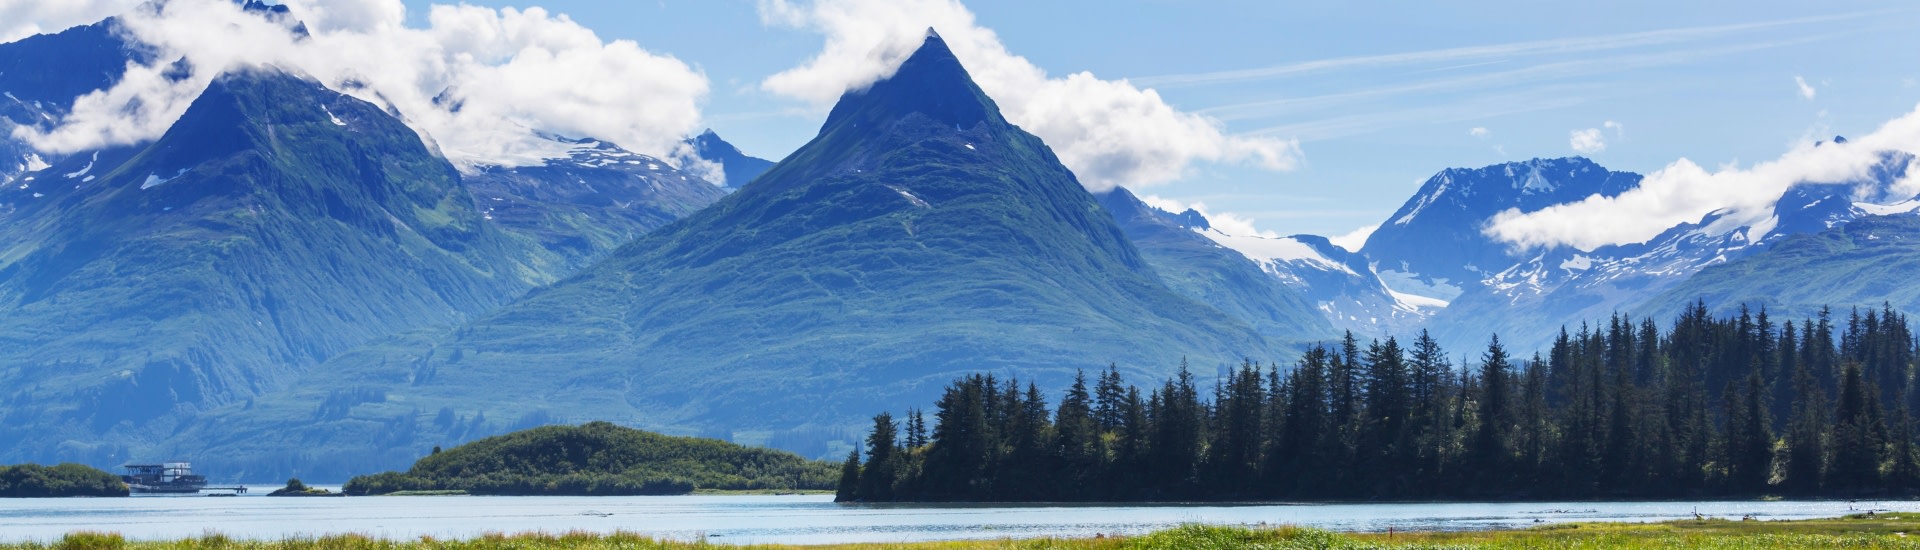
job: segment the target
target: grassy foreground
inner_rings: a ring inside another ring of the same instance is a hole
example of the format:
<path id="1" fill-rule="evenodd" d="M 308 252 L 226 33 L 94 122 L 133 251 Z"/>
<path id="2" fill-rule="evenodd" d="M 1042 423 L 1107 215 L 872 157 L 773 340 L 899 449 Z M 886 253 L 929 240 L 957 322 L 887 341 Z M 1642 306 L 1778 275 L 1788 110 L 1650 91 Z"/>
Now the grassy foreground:
<path id="1" fill-rule="evenodd" d="M 1345 534 L 1295 527 L 1260 529 L 1232 527 L 1187 526 L 1136 537 L 970 541 L 896 544 L 862 544 L 804 547 L 778 546 L 739 546 L 658 540 L 637 534 L 494 535 L 459 541 L 425 538 L 409 541 L 380 540 L 356 535 L 274 541 L 242 541 L 219 535 L 165 542 L 129 541 L 115 534 L 75 533 L 53 542 L 0 545 L 0 550 L 185 550 L 194 549 L 271 550 L 473 550 L 618 549 L 768 548 L 937 550 L 982 548 L 1005 549 L 1343 549 L 1614 549 L 1618 548 L 1745 549 L 1785 548 L 1920 549 L 1920 514 L 1886 514 L 1790 522 L 1695 521 L 1691 520 L 1652 524 L 1590 523 L 1559 524 L 1526 530 L 1447 533 Z"/>

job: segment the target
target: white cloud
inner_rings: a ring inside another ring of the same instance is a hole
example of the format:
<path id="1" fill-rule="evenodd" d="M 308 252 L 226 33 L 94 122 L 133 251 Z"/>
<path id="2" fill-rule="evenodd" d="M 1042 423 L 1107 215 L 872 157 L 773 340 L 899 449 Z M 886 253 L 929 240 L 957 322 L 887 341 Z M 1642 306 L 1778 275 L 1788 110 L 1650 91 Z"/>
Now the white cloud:
<path id="1" fill-rule="evenodd" d="M 1187 203 L 1174 199 L 1165 198 L 1153 195 L 1139 195 L 1140 199 L 1151 207 L 1174 213 L 1180 213 L 1190 209 L 1199 213 L 1208 220 L 1210 226 L 1222 233 L 1235 236 L 1251 236 L 1267 238 L 1281 238 L 1279 234 L 1270 230 L 1264 231 L 1256 228 L 1252 219 L 1229 212 L 1211 212 L 1204 202 Z"/>
<path id="2" fill-rule="evenodd" d="M 1804 99 L 1811 100 L 1815 99 L 1818 90 L 1813 87 L 1801 76 L 1796 75 L 1794 78 L 1799 93 Z"/>
<path id="3" fill-rule="evenodd" d="M 1045 140 L 1088 188 L 1098 191 L 1118 186 L 1137 188 L 1180 178 L 1195 162 L 1248 163 L 1272 170 L 1290 170 L 1298 164 L 1301 155 L 1297 140 L 1228 134 L 1217 119 L 1175 109 L 1151 89 L 1143 90 L 1125 81 L 1103 80 L 1086 71 L 1055 78 L 1023 57 L 1009 53 L 993 31 L 978 25 L 973 14 L 956 0 L 760 0 L 760 12 L 765 22 L 818 31 L 828 37 L 821 53 L 804 64 L 767 78 L 761 86 L 774 93 L 828 107 L 847 90 L 859 89 L 888 76 L 922 43 L 924 29 L 935 27 L 981 87 L 994 99 L 1009 120 Z"/>
<path id="4" fill-rule="evenodd" d="M 668 157 L 680 170 L 694 175 L 716 186 L 726 187 L 727 183 L 723 163 L 705 159 L 700 157 L 695 147 L 689 142 L 681 141 L 673 150 Z"/>
<path id="5" fill-rule="evenodd" d="M 1575 130 L 1570 133 L 1570 147 L 1581 154 L 1590 155 L 1602 152 L 1608 147 L 1604 135 L 1599 128 L 1590 128 L 1582 130 Z"/>
<path id="6" fill-rule="evenodd" d="M 407 27 L 405 6 L 398 0 L 289 0 L 293 17 L 307 23 L 313 36 L 298 41 L 282 27 L 240 11 L 233 2 L 222 0 L 172 0 L 159 8 L 141 7 L 122 18 L 129 35 L 158 49 L 156 66 L 130 66 L 126 77 L 114 87 L 77 98 L 70 115 L 51 130 L 17 129 L 14 135 L 47 152 L 68 152 L 151 140 L 162 134 L 221 71 L 252 66 L 273 66 L 309 75 L 340 91 L 399 110 L 411 126 L 431 138 L 449 159 L 464 166 L 481 163 L 530 164 L 565 154 L 566 145 L 541 137 L 540 132 L 604 139 L 636 151 L 667 157 L 681 138 L 699 127 L 700 103 L 709 89 L 705 76 L 675 58 L 649 52 L 630 41 L 605 41 L 567 17 L 535 8 L 525 10 L 433 5 L 425 28 Z M 198 68 L 192 78 L 176 82 L 162 76 L 168 62 L 182 57 Z"/>
<path id="7" fill-rule="evenodd" d="M 0 0 L 0 43 L 12 42 L 37 34 L 54 33 L 74 26 L 94 23 L 137 6 L 142 0 Z"/>
<path id="8" fill-rule="evenodd" d="M 1358 228 L 1349 233 L 1328 238 L 1330 242 L 1349 251 L 1358 251 L 1365 244 L 1367 239 L 1379 228 L 1380 224 L 1373 224 Z"/>
<path id="9" fill-rule="evenodd" d="M 1869 178 L 1882 153 L 1892 151 L 1920 154 L 1920 108 L 1889 122 L 1872 133 L 1844 144 L 1805 142 L 1778 158 L 1743 170 L 1729 165 L 1712 172 L 1685 158 L 1646 176 L 1639 188 L 1610 198 L 1596 196 L 1526 214 L 1512 209 L 1492 217 L 1485 231 L 1488 235 L 1522 249 L 1567 246 L 1588 250 L 1606 245 L 1644 242 L 1676 224 L 1700 222 L 1708 213 L 1719 212 L 1723 215 L 1708 231 L 1722 232 L 1759 223 L 1771 216 L 1774 204 L 1795 184 L 1860 181 Z M 1920 170 L 1909 168 L 1893 188 L 1905 197 L 1920 192 Z"/>
<path id="10" fill-rule="evenodd" d="M 1490 135 L 1490 131 L 1484 127 L 1473 127 L 1468 132 L 1469 135 L 1477 138 L 1484 138 Z"/>
<path id="11" fill-rule="evenodd" d="M 1615 121 L 1609 120 L 1603 123 L 1603 128 L 1613 130 L 1616 137 L 1621 137 L 1624 133 L 1624 129 L 1623 125 Z"/>

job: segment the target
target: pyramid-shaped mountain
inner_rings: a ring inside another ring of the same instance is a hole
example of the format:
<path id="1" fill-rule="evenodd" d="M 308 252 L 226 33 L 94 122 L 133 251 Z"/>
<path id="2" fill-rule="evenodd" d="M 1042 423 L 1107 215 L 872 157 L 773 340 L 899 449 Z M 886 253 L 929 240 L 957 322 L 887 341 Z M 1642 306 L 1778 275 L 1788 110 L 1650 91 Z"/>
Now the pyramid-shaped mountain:
<path id="1" fill-rule="evenodd" d="M 35 174 L 29 185 L 0 198 L 13 208 L 0 233 L 0 399 L 4 399 L 1 458 L 81 460 L 103 465 L 126 459 L 124 448 L 160 440 L 198 412 L 250 399 L 291 381 L 305 369 L 333 355 L 391 333 L 427 326 L 453 326 L 549 280 L 536 267 L 555 261 L 533 242 L 488 225 L 451 166 L 433 154 L 416 133 L 377 107 L 274 69 L 252 69 L 218 77 L 164 136 L 149 144 L 89 155 Z"/>
<path id="2" fill-rule="evenodd" d="M 517 419 L 578 420 L 598 417 L 657 429 L 722 436 L 755 443 L 791 441 L 781 432 L 812 425 L 828 438 L 880 410 L 931 400 L 943 385 L 964 373 L 990 371 L 1057 388 L 1080 370 L 1117 364 L 1137 380 L 1158 379 L 1187 360 L 1203 372 L 1273 351 L 1247 325 L 1167 289 L 1105 210 L 1039 139 L 1008 123 L 938 37 L 932 35 L 890 78 L 844 96 L 816 138 L 748 185 L 708 208 L 623 247 L 609 259 L 435 342 L 382 347 L 344 356 L 326 365 L 327 378 L 301 384 L 302 391 L 208 428 L 225 433 L 273 433 L 272 438 L 357 448 L 380 444 L 357 427 L 445 407 L 450 419 L 490 418 L 502 428 Z M 367 380 L 396 381 L 376 403 L 355 403 L 339 422 L 291 429 L 266 424 L 263 417 L 299 415 Z M 433 441 L 423 434 L 397 457 L 415 456 Z M 237 459 L 249 453 L 238 444 L 210 454 Z"/>

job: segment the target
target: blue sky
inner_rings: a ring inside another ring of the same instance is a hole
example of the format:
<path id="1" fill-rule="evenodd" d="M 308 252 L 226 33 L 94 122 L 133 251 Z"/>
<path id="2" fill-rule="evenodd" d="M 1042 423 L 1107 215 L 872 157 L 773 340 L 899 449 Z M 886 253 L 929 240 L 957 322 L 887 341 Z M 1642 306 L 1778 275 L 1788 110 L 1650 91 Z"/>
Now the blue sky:
<path id="1" fill-rule="evenodd" d="M 1601 129 L 1606 149 L 1586 155 L 1614 169 L 1652 172 L 1683 156 L 1707 166 L 1770 159 L 1810 136 L 1867 132 L 1920 103 L 1920 9 L 1908 2 L 1605 2 L 1573 7 L 1532 2 L 1398 3 L 1370 8 L 1275 2 L 975 2 L 966 3 L 1009 49 L 1055 74 L 1085 70 L 1105 79 L 1125 78 L 1160 92 L 1173 106 L 1219 118 L 1231 130 L 1300 138 L 1305 164 L 1288 173 L 1236 166 L 1196 166 L 1188 177 L 1141 191 L 1248 216 L 1262 229 L 1290 233 L 1340 234 L 1385 219 L 1427 177 L 1443 168 L 1577 154 L 1570 143 L 1574 130 Z M 649 50 L 674 54 L 704 70 L 715 86 L 707 107 L 709 124 L 751 153 L 776 157 L 810 139 L 822 117 L 758 89 L 758 81 L 818 53 L 822 38 L 806 31 L 763 25 L 750 1 L 604 3 L 555 1 L 544 3 L 611 38 L 633 39 Z M 1204 81 L 1173 76 L 1294 66 L 1311 61 L 1595 38 L 1589 44 L 1537 44 L 1535 48 L 1494 48 L 1482 55 L 1430 55 L 1428 59 L 1386 60 L 1284 74 Z M 1805 98 L 1796 76 L 1815 91 Z M 1671 30 L 1661 36 L 1621 36 Z"/>
<path id="2" fill-rule="evenodd" d="M 1265 232 L 1339 235 L 1384 220 L 1429 176 L 1441 169 L 1582 153 L 1614 169 L 1649 172 L 1686 158 L 1710 169 L 1769 160 L 1808 140 L 1868 133 L 1920 104 L 1920 7 L 1906 1 L 1818 2 L 1755 1 L 1661 2 L 1634 0 L 1561 5 L 1541 2 L 1357 3 L 1024 0 L 964 2 L 964 11 L 991 47 L 956 48 L 965 63 L 1005 67 L 1008 53 L 1057 80 L 1083 71 L 1102 81 L 1127 81 L 1122 91 L 1152 90 L 1147 99 L 1212 119 L 1231 140 L 1246 140 L 1253 149 L 1297 140 L 1297 150 L 1262 149 L 1286 158 L 1221 153 L 1239 145 L 1214 143 L 1168 161 L 1175 176 L 1107 177 L 1145 194 L 1243 217 Z M 473 0 L 488 7 L 538 7 L 565 14 L 606 40 L 631 40 L 650 53 L 679 58 L 707 79 L 698 120 L 753 154 L 776 159 L 813 137 L 826 107 L 791 90 L 777 94 L 764 84 L 777 73 L 824 69 L 815 57 L 833 51 L 836 33 L 859 32 L 860 25 L 771 21 L 761 0 L 519 1 Z M 406 0 L 407 26 L 425 26 L 428 1 Z M 896 14 L 863 25 L 926 26 L 912 15 Z M 1120 119 L 1109 126 L 1077 129 L 1085 136 L 1127 130 Z M 676 120 L 668 113 L 652 113 L 634 120 Z M 337 0 L 336 7 L 390 0 Z M 1036 129 L 1060 150 L 1077 145 L 1058 141 Z M 802 10 L 817 0 L 788 0 Z M 868 0 L 867 7 L 908 5 Z M 861 0 L 819 0 L 861 6 Z M 1082 169 L 1082 180 L 1102 179 Z"/>

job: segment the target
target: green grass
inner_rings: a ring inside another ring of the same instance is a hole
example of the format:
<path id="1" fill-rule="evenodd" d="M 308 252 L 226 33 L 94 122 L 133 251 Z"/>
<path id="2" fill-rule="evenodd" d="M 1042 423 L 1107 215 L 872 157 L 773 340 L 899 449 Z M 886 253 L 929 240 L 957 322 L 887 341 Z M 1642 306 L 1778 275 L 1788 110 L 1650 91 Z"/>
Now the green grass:
<path id="1" fill-rule="evenodd" d="M 465 540 L 420 539 L 403 541 L 376 539 L 354 534 L 266 541 L 243 541 L 216 534 L 171 541 L 130 541 L 112 533 L 78 532 L 54 541 L 0 545 L 0 550 L 179 550 L 202 549 L 264 550 L 419 550 L 690 549 L 701 548 L 863 550 L 1058 549 L 1068 550 L 1227 549 L 1291 550 L 1436 549 L 1695 549 L 1706 550 L 1812 548 L 1895 549 L 1920 548 L 1920 538 L 1907 535 L 1920 532 L 1920 514 L 1885 514 L 1802 521 L 1764 521 L 1692 520 L 1647 524 L 1599 523 L 1562 524 L 1523 530 L 1446 533 L 1346 534 L 1296 527 L 1263 528 L 1186 526 L 1135 537 L 1053 538 L 809 546 L 769 545 L 736 546 L 702 541 L 661 540 L 634 533 L 492 534 Z"/>

